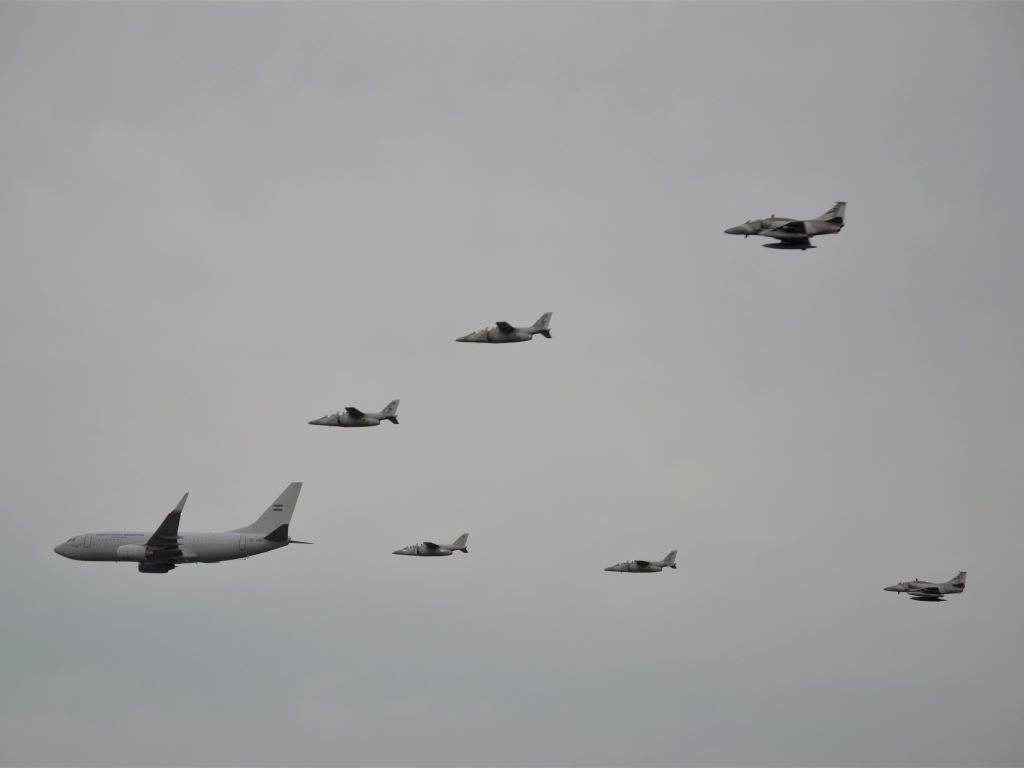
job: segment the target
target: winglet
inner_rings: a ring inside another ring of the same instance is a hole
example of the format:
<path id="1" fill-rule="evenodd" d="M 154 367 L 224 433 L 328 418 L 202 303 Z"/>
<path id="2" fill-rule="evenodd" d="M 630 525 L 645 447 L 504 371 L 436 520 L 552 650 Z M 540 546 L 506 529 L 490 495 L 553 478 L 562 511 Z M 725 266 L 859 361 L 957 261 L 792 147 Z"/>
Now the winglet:
<path id="1" fill-rule="evenodd" d="M 183 508 L 190 493 L 186 492 L 181 499 L 172 512 L 177 512 L 180 514 L 183 510 Z"/>

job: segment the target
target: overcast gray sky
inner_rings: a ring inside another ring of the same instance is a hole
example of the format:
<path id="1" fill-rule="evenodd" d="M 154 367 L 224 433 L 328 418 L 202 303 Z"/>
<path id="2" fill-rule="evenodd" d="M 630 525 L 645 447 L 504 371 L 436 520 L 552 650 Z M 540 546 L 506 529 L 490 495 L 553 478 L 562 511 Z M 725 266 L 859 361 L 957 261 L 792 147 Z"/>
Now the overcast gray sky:
<path id="1" fill-rule="evenodd" d="M 0 4 L 0 349 L 4 362 L 0 475 L 5 496 L 0 707 L 0 762 L 7 765 L 1024 765 L 1024 610 L 1022 606 L 1024 321 L 1020 227 L 1024 121 L 1024 4 L 15 4 Z M 152 529 L 187 489 L 183 530 L 222 530 L 250 523 L 291 480 L 305 481 L 291 533 L 317 542 L 248 560 L 142 576 L 133 566 L 68 562 L 51 552 L 57 542 L 87 530 Z M 721 231 L 754 216 L 815 217 L 837 200 L 849 201 L 846 230 L 807 252 L 774 252 Z M 455 337 L 499 320 L 526 325 L 550 309 L 554 339 L 501 347 L 454 344 Z M 901 578 L 945 579 L 967 569 L 968 591 L 942 605 L 915 604 L 880 590 Z M 374 410 L 401 397 L 400 426 L 332 431 L 305 422 L 349 404 Z M 448 540 L 469 530 L 470 554 L 432 561 L 392 557 L 392 549 L 423 539 Z M 603 573 L 616 560 L 661 556 L 676 547 L 680 569 L 645 578 Z"/>

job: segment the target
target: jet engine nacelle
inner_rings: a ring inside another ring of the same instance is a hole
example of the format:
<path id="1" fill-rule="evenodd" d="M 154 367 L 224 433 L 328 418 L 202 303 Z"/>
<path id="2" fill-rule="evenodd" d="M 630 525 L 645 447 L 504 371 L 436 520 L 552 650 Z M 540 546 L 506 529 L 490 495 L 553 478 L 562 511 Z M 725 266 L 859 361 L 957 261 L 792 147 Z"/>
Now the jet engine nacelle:
<path id="1" fill-rule="evenodd" d="M 117 548 L 116 554 L 117 560 L 142 562 L 147 559 L 153 556 L 154 550 L 142 545 L 131 544 L 127 545 L 122 545 Z"/>
<path id="2" fill-rule="evenodd" d="M 170 563 L 148 563 L 140 562 L 138 566 L 139 573 L 166 573 L 175 568 L 175 565 Z"/>

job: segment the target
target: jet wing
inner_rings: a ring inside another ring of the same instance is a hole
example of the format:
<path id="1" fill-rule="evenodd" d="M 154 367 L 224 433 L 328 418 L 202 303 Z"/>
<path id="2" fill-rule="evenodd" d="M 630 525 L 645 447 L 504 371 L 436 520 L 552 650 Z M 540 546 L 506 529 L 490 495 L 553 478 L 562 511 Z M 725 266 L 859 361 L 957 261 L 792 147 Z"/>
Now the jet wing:
<path id="1" fill-rule="evenodd" d="M 424 547 L 430 551 L 435 551 L 441 548 L 436 543 L 430 542 L 423 542 Z"/>
<path id="2" fill-rule="evenodd" d="M 802 221 L 790 221 L 774 228 L 772 231 L 779 231 L 797 234 L 807 234 L 806 224 Z"/>
<path id="3" fill-rule="evenodd" d="M 650 561 L 638 560 L 636 561 L 635 561 L 637 565 L 642 567 L 646 567 L 650 565 Z"/>
<path id="4" fill-rule="evenodd" d="M 499 321 L 495 324 L 497 328 L 504 333 L 508 334 L 514 332 L 515 328 L 507 322 Z"/>
<path id="5" fill-rule="evenodd" d="M 345 409 L 346 413 L 356 419 L 363 418 L 365 413 L 354 407 L 346 407 Z"/>
<path id="6" fill-rule="evenodd" d="M 921 587 L 910 590 L 910 594 L 931 595 L 941 595 L 942 593 L 938 586 L 928 586 L 926 587 Z"/>
<path id="7" fill-rule="evenodd" d="M 151 560 L 160 560 L 167 561 L 182 556 L 177 537 L 180 517 L 189 493 L 186 493 L 175 508 L 168 514 L 146 543 L 146 547 L 154 551 L 154 556 Z"/>

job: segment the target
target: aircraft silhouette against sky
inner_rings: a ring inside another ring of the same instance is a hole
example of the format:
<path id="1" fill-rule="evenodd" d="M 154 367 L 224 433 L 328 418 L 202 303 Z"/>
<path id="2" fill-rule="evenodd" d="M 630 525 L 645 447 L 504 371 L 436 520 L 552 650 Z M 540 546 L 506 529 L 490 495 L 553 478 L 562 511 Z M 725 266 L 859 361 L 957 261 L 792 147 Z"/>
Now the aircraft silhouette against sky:
<path id="1" fill-rule="evenodd" d="M 605 568 L 604 570 L 611 572 L 634 573 L 655 573 L 660 572 L 665 568 L 669 568 L 676 569 L 675 559 L 677 554 L 677 550 L 673 550 L 662 560 L 658 561 L 638 560 L 622 562 Z"/>
<path id="2" fill-rule="evenodd" d="M 95 532 L 77 535 L 56 546 L 53 551 L 65 558 L 84 561 L 121 562 L 137 562 L 139 573 L 166 573 L 182 563 L 213 563 L 256 555 L 286 546 L 290 543 L 309 544 L 289 538 L 289 524 L 303 483 L 293 481 L 253 524 L 226 532 L 178 533 L 180 517 L 187 498 L 187 492 L 154 532 Z"/>
<path id="3" fill-rule="evenodd" d="M 487 343 L 495 344 L 531 341 L 534 335 L 539 334 L 549 339 L 551 338 L 549 324 L 553 312 L 546 312 L 530 327 L 515 327 L 504 321 L 497 322 L 495 327 L 481 330 L 467 334 L 456 339 L 457 342 Z"/>
<path id="4" fill-rule="evenodd" d="M 317 419 L 310 420 L 307 424 L 337 427 L 365 427 L 376 426 L 386 420 L 398 425 L 397 412 L 398 406 L 400 401 L 398 399 L 391 401 L 381 412 L 364 412 L 354 407 L 346 407 L 343 412 L 339 411 L 334 414 L 329 414 Z"/>
<path id="5" fill-rule="evenodd" d="M 965 590 L 966 580 L 966 571 L 961 571 L 947 582 L 939 583 L 916 580 L 901 582 L 883 589 L 887 591 L 894 592 L 898 594 L 907 593 L 912 600 L 932 602 L 944 601 L 947 594 L 960 594 Z"/>
<path id="6" fill-rule="evenodd" d="M 434 557 L 432 556 L 450 556 L 456 551 L 460 551 L 464 553 L 468 553 L 467 541 L 469 533 L 463 533 L 456 541 L 449 545 L 441 545 L 431 542 L 423 542 L 415 544 L 393 551 L 392 554 L 401 555 Z"/>
<path id="7" fill-rule="evenodd" d="M 842 230 L 844 225 L 846 202 L 837 202 L 825 213 L 815 219 L 803 220 L 772 216 L 764 219 L 749 220 L 743 224 L 725 230 L 726 234 L 742 235 L 746 238 L 751 235 L 768 237 L 777 239 L 781 242 L 764 244 L 764 247 L 779 249 L 797 249 L 804 250 L 817 247 L 810 243 L 810 238 L 822 234 L 835 234 Z"/>

